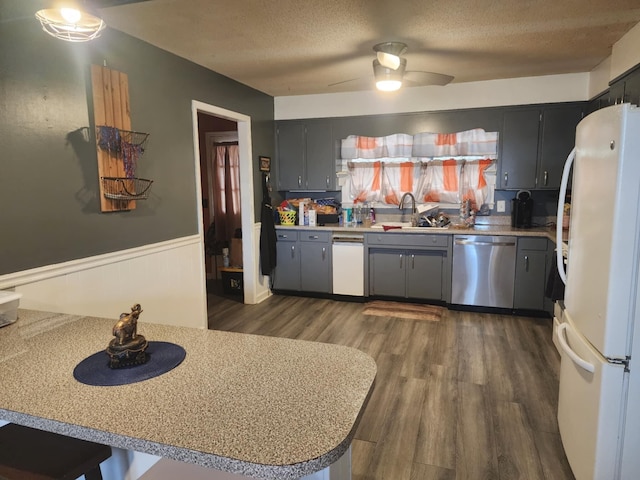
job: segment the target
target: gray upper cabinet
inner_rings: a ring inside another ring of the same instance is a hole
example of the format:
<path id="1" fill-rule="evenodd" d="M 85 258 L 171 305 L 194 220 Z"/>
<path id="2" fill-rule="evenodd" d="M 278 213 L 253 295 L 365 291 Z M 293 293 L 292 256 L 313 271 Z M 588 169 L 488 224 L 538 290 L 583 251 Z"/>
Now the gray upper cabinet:
<path id="1" fill-rule="evenodd" d="M 303 181 L 305 174 L 304 166 L 305 158 L 305 127 L 303 123 L 289 122 L 281 122 L 277 125 L 278 179 L 278 190 L 290 190 L 303 188 Z"/>
<path id="2" fill-rule="evenodd" d="M 630 103 L 636 105 L 640 105 L 640 65 L 632 69 L 610 83 L 608 104 L 610 105 L 622 103 Z"/>
<path id="3" fill-rule="evenodd" d="M 336 185 L 336 160 L 332 134 L 332 127 L 329 119 L 314 119 L 302 121 L 279 121 L 276 128 L 277 138 L 278 190 L 334 190 Z"/>
<path id="4" fill-rule="evenodd" d="M 584 104 L 545 108 L 542 113 L 542 123 L 539 161 L 536 180 L 536 189 L 558 189 L 560 186 L 563 169 L 567 157 L 575 145 L 575 134 L 577 125 L 583 117 Z"/>
<path id="5" fill-rule="evenodd" d="M 540 122 L 540 112 L 536 109 L 506 111 L 504 114 L 504 122 L 502 138 L 502 148 L 500 157 L 501 173 L 498 179 L 498 186 L 503 189 L 531 189 L 535 188 L 536 170 Z"/>
<path id="6" fill-rule="evenodd" d="M 521 109 L 508 110 L 504 112 L 503 133 L 501 142 L 500 173 L 498 180 L 498 189 L 559 189 L 564 162 L 574 145 L 576 126 L 582 118 L 585 106 L 582 102 L 541 107 L 534 106 Z"/>
<path id="7" fill-rule="evenodd" d="M 628 76 L 625 80 L 624 97 L 623 97 L 625 102 L 628 102 L 638 106 L 640 105 L 640 69 L 636 69 L 633 73 Z"/>
<path id="8" fill-rule="evenodd" d="M 608 106 L 623 103 L 630 103 L 636 105 L 640 105 L 640 66 L 637 66 L 626 73 L 610 82 L 610 88 L 594 98 L 590 100 L 587 113 L 589 113 Z"/>

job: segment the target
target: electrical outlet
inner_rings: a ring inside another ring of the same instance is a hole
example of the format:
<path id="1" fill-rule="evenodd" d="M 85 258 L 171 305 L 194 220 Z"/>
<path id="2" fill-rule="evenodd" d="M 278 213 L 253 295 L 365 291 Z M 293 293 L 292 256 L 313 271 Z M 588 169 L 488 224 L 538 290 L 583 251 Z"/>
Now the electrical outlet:
<path id="1" fill-rule="evenodd" d="M 505 200 L 498 200 L 497 203 L 497 212 L 500 213 L 504 213 L 506 208 L 506 205 Z"/>

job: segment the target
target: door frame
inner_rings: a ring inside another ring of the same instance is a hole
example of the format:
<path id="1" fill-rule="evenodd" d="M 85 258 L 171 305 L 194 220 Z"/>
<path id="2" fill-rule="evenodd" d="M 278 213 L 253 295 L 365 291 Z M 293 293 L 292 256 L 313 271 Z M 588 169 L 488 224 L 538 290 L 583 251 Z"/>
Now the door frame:
<path id="1" fill-rule="evenodd" d="M 198 101 L 192 99 L 192 116 L 195 172 L 197 217 L 198 231 L 202 247 L 199 261 L 204 279 L 206 275 L 204 249 L 204 237 L 201 177 L 199 136 L 198 125 L 198 111 L 207 114 L 227 119 L 237 123 L 240 170 L 241 208 L 242 218 L 243 272 L 244 304 L 257 304 L 258 264 L 256 238 L 254 223 L 255 216 L 251 132 L 251 117 L 243 114 Z"/>

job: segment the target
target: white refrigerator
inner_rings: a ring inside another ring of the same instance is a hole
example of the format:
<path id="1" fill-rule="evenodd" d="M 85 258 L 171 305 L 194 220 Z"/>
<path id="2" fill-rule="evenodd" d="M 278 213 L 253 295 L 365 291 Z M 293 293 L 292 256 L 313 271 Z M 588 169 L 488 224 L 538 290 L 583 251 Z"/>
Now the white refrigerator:
<path id="1" fill-rule="evenodd" d="M 554 331 L 555 340 L 561 347 L 561 356 L 558 416 L 559 429 L 566 455 L 577 480 L 640 480 L 640 326 L 634 330 L 636 318 L 640 317 L 639 263 L 640 257 L 640 109 L 629 104 L 621 104 L 599 110 L 585 117 L 576 129 L 576 146 L 565 167 L 560 195 L 558 213 L 560 220 L 570 167 L 573 160 L 570 220 L 563 321 Z M 558 265 L 563 277 L 563 263 L 559 257 Z M 558 234 L 562 231 L 559 221 Z"/>

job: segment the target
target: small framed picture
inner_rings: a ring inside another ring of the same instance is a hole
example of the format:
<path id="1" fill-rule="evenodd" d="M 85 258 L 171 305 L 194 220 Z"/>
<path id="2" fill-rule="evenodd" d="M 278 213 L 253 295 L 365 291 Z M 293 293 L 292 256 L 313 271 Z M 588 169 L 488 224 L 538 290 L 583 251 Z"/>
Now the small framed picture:
<path id="1" fill-rule="evenodd" d="M 271 161 L 270 157 L 260 156 L 259 159 L 259 165 L 260 171 L 265 172 L 270 172 L 270 167 Z"/>

